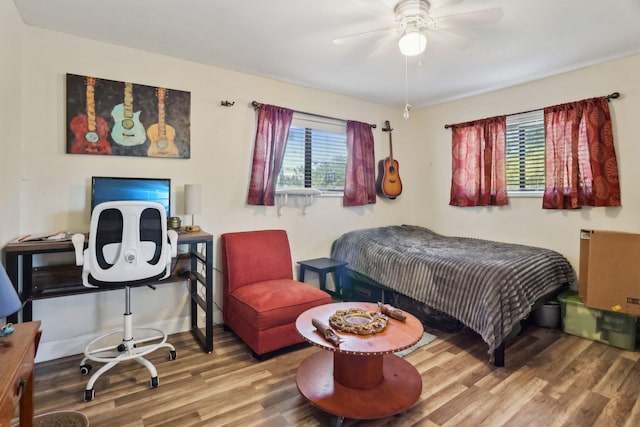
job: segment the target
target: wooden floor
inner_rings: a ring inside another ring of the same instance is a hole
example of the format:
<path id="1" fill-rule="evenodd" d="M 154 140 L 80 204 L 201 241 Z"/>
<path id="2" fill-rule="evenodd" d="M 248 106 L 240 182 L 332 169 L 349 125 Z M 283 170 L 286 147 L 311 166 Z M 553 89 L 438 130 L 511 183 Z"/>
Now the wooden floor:
<path id="1" fill-rule="evenodd" d="M 565 334 L 560 331 L 529 326 L 507 345 L 505 368 L 496 368 L 489 361 L 486 346 L 476 334 L 465 330 L 453 335 L 430 329 L 439 338 L 406 357 L 422 374 L 424 391 L 415 406 L 402 415 L 374 421 L 343 420 L 346 426 L 640 426 L 640 352 L 630 352 Z M 247 347 L 231 333 L 215 327 L 214 354 L 204 354 L 188 332 L 174 335 L 169 339 L 177 347 L 178 359 L 170 362 L 163 350 L 150 357 L 159 371 L 160 387 L 150 390 L 148 372 L 133 361 L 117 367 L 95 384 L 96 396 L 93 402 L 82 402 L 87 377 L 79 374 L 79 356 L 41 363 L 36 366 L 36 414 L 59 410 L 76 410 L 88 415 L 91 427 L 187 426 L 329 426 L 335 419 L 311 406 L 300 396 L 295 383 L 296 367 L 318 348 L 307 347 L 280 355 L 261 363 L 252 358 Z"/>

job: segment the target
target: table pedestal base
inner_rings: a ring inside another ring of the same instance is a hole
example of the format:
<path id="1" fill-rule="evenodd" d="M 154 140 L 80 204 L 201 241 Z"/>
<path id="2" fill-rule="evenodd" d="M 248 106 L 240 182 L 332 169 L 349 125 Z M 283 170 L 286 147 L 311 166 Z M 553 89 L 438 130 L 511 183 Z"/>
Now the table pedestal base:
<path id="1" fill-rule="evenodd" d="M 415 367 L 403 359 L 392 354 L 376 355 L 357 355 L 341 354 L 329 351 L 319 351 L 303 361 L 297 372 L 296 381 L 299 391 L 311 404 L 328 413 L 341 417 L 356 419 L 373 419 L 389 417 L 407 410 L 418 400 L 422 390 L 422 380 Z M 372 371 L 363 376 L 362 366 Z M 334 366 L 336 377 L 334 379 Z"/>

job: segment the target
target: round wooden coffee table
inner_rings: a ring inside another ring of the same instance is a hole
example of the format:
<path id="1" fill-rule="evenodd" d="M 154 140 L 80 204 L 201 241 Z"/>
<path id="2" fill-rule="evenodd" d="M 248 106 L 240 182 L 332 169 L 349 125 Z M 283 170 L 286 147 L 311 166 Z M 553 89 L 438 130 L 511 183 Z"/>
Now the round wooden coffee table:
<path id="1" fill-rule="evenodd" d="M 411 407 L 418 399 L 422 390 L 422 379 L 416 368 L 404 359 L 392 354 L 416 344 L 423 335 L 423 327 L 419 320 L 405 311 L 406 318 L 405 322 L 390 318 L 385 331 L 370 335 L 359 335 L 335 331 L 343 341 L 338 347 L 325 340 L 312 323 L 312 319 L 317 319 L 329 326 L 329 317 L 341 309 L 358 308 L 366 310 L 378 310 L 377 304 L 360 302 L 347 302 L 323 305 L 307 310 L 298 317 L 296 323 L 297 330 L 307 342 L 327 350 L 315 353 L 303 361 L 297 372 L 296 381 L 299 391 L 313 405 L 326 412 L 337 416 L 339 426 L 344 418 L 359 419 L 372 419 L 383 418 L 400 413 Z"/>

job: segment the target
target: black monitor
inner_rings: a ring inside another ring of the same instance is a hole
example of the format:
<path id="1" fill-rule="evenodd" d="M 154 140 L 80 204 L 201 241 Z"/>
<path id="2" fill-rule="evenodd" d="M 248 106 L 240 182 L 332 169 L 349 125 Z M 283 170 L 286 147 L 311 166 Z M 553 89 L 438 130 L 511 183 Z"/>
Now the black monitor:
<path id="1" fill-rule="evenodd" d="M 152 201 L 161 203 L 165 207 L 167 219 L 170 215 L 170 204 L 171 182 L 170 178 L 138 178 L 116 177 L 96 177 L 92 177 L 91 210 L 98 204 L 103 202 L 119 200 L 129 200 Z"/>

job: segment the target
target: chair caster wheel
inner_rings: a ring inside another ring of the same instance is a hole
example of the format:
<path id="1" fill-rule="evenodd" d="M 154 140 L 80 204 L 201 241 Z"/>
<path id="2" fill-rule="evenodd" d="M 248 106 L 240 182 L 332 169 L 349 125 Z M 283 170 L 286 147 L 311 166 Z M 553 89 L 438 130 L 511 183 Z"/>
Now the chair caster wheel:
<path id="1" fill-rule="evenodd" d="M 177 358 L 177 352 L 174 350 L 170 350 L 169 352 L 169 356 L 168 360 L 171 361 L 176 360 Z"/>
<path id="2" fill-rule="evenodd" d="M 85 390 L 84 397 L 84 401 L 86 402 L 91 401 L 94 399 L 95 395 L 95 390 L 93 389 L 89 389 L 91 390 Z"/>
<path id="3" fill-rule="evenodd" d="M 157 376 L 156 377 L 152 377 L 150 383 L 151 388 L 157 388 L 159 385 L 159 380 Z"/>
<path id="4" fill-rule="evenodd" d="M 86 375 L 92 370 L 92 366 L 89 364 L 85 364 L 80 366 L 80 371 L 82 375 Z"/>

